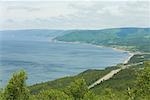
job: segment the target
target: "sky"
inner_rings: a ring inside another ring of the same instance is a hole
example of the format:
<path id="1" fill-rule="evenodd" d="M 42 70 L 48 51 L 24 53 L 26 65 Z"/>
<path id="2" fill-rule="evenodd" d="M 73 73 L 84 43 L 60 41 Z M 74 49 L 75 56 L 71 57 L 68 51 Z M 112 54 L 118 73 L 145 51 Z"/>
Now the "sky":
<path id="1" fill-rule="evenodd" d="M 56 1 L 50 0 L 31 0 L 20 0 L 16 1 L 12 0 L 0 0 L 0 28 L 1 30 L 14 29 L 101 29 L 106 28 L 127 27 L 150 27 L 150 0 L 125 0 L 121 1 L 111 0 L 103 0 L 105 1 L 99 0 L 60 0 L 62 1 L 54 0 Z"/>

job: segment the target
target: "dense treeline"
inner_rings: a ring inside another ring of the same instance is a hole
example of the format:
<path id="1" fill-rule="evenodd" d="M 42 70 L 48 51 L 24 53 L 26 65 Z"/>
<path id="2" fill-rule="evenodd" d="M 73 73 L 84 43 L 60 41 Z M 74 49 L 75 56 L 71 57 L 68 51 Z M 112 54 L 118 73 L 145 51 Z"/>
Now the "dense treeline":
<path id="1" fill-rule="evenodd" d="M 76 30 L 69 32 L 67 32 L 69 33 L 62 36 L 59 36 L 55 38 L 56 40 L 70 42 L 77 42 L 88 43 L 96 45 L 110 46 L 113 47 L 121 48 L 133 51 L 150 52 L 150 28 L 115 28 L 111 29 L 95 30 Z"/>
<path id="2" fill-rule="evenodd" d="M 149 100 L 150 98 L 149 93 L 150 95 L 150 62 L 148 61 L 144 63 L 144 67 L 137 72 L 137 77 L 135 83 L 133 87 L 128 87 L 126 93 L 126 97 L 128 98 L 116 97 L 116 95 L 110 88 L 106 88 L 104 91 L 106 92 L 102 95 L 96 95 L 93 91 L 88 89 L 87 85 L 84 79 L 77 79 L 69 84 L 71 85 L 66 86 L 66 88 L 62 90 L 58 89 L 54 89 L 42 90 L 38 93 L 32 94 L 26 84 L 27 75 L 26 75 L 25 71 L 21 71 L 13 74 L 12 78 L 9 81 L 6 87 L 0 91 L 0 100 Z"/>

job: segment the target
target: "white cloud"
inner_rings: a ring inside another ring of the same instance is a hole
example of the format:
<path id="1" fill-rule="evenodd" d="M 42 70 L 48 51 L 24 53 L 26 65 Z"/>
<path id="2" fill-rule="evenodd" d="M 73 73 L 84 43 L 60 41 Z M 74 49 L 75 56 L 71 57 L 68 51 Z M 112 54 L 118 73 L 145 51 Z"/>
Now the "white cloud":
<path id="1" fill-rule="evenodd" d="M 89 29 L 98 28 L 119 27 L 128 27 L 132 26 L 139 27 L 150 27 L 150 14 L 149 5 L 150 7 L 149 1 L 114 1 L 116 2 L 108 1 L 110 2 L 102 1 L 95 1 L 90 0 L 86 1 L 81 1 L 83 2 L 77 1 L 43 1 L 45 2 L 37 1 L 21 1 L 23 2 L 15 1 L 14 2 L 10 1 L 0 2 L 0 25 L 1 29 L 11 29 L 32 28 L 68 28 L 66 29 L 73 28 L 91 28 Z"/>

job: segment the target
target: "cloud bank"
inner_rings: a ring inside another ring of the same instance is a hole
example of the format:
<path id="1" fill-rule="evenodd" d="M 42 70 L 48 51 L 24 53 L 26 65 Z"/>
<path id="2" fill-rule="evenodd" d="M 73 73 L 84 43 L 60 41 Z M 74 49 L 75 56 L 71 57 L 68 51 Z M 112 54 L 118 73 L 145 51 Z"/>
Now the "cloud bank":
<path id="1" fill-rule="evenodd" d="M 121 27 L 150 27 L 150 2 L 148 1 L 96 1 L 92 1 L 88 0 L 86 1 L 30 1 L 0 1 L 0 29 L 23 29 L 34 28 L 55 29 L 100 29 L 104 28 Z"/>

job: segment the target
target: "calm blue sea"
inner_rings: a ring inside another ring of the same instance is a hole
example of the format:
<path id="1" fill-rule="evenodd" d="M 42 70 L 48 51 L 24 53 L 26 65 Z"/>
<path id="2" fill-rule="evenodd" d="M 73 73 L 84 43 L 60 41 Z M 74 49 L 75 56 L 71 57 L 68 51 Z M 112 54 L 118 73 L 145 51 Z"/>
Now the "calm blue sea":
<path id="1" fill-rule="evenodd" d="M 9 32 L 9 34 L 4 33 L 6 32 L 1 32 L 0 51 L 0 74 L 1 86 L 7 85 L 6 84 L 12 73 L 18 70 L 23 69 L 28 73 L 28 78 L 27 82 L 29 85 L 33 84 L 47 81 L 66 76 L 74 75 L 79 73 L 88 69 L 102 69 L 109 66 L 114 65 L 115 65 L 122 62 L 129 56 L 127 52 L 122 52 L 116 51 L 110 48 L 99 48 L 95 46 L 84 44 L 78 44 L 62 43 L 58 43 L 50 41 L 51 36 L 45 36 L 43 37 L 38 35 L 38 39 L 34 37 L 33 39 L 29 34 L 27 34 L 19 36 L 14 33 L 16 32 Z M 26 37 L 30 37 L 30 39 L 29 39 Z M 13 36 L 10 35 L 13 33 Z M 27 39 L 24 39 L 25 36 Z"/>

